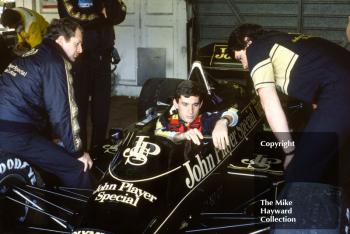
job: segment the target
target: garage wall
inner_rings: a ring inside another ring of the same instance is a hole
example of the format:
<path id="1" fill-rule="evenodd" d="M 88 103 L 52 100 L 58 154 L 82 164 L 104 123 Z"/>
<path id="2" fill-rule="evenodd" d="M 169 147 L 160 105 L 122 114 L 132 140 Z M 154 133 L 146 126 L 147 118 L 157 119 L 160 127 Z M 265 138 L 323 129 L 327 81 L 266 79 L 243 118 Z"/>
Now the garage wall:
<path id="1" fill-rule="evenodd" d="M 268 29 L 279 30 L 287 32 L 300 32 L 311 35 L 323 37 L 333 41 L 343 46 L 347 46 L 345 31 L 350 13 L 350 1 L 338 0 L 329 1 L 324 0 L 227 0 L 196 0 L 194 9 L 197 17 L 197 26 L 200 33 L 197 33 L 198 45 L 200 47 L 215 41 L 226 41 L 234 26 L 242 22 L 256 23 L 262 25 Z"/>

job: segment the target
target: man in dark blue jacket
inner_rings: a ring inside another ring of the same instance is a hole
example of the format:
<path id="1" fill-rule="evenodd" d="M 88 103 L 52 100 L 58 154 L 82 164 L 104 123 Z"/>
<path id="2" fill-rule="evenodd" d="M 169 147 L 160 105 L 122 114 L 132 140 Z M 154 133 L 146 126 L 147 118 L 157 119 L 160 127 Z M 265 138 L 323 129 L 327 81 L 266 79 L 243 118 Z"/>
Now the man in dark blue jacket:
<path id="1" fill-rule="evenodd" d="M 91 186 L 88 171 L 92 165 L 89 154 L 82 151 L 82 144 L 79 132 L 79 125 L 77 120 L 78 110 L 74 98 L 74 94 L 72 86 L 72 77 L 70 73 L 71 65 L 82 51 L 82 27 L 68 19 L 56 20 L 49 25 L 46 37 L 40 45 L 12 62 L 8 66 L 0 77 L 0 149 L 19 154 L 24 160 L 44 170 L 55 174 L 65 186 L 87 188 Z M 42 132 L 50 125 L 52 132 L 60 141 L 60 145 L 56 144 Z"/>
<path id="2" fill-rule="evenodd" d="M 79 109 L 79 123 L 81 127 L 82 139 L 84 148 L 88 150 L 87 141 L 87 135 L 86 131 L 89 101 L 91 96 L 91 110 L 92 130 L 91 147 L 103 144 L 105 140 L 108 124 L 110 106 L 111 86 L 111 53 L 114 46 L 115 35 L 112 21 L 107 16 L 107 10 L 105 6 L 105 0 L 58 0 L 58 11 L 61 18 L 67 17 L 81 25 L 84 29 L 83 50 L 84 51 L 73 67 L 74 85 L 75 92 Z"/>

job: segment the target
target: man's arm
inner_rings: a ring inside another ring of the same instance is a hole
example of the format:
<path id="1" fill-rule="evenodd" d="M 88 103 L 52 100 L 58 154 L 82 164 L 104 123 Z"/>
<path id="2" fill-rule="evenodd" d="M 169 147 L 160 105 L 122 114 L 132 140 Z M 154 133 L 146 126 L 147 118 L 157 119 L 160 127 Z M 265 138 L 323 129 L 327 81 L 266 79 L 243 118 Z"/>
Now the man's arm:
<path id="1" fill-rule="evenodd" d="M 77 118 L 78 116 L 78 109 L 75 102 L 72 84 L 72 78 L 70 72 L 70 65 L 68 61 L 63 62 L 63 58 L 47 58 L 48 61 L 41 66 L 41 74 L 40 75 L 44 77 L 43 82 L 43 97 L 45 104 L 46 111 L 48 112 L 49 119 L 55 134 L 62 142 L 65 149 L 72 155 L 77 158 L 83 155 L 82 146 L 82 142 L 79 135 L 79 130 L 80 130 Z"/>
<path id="2" fill-rule="evenodd" d="M 228 128 L 228 127 L 232 127 L 236 125 L 238 121 L 237 109 L 233 108 L 230 108 L 226 111 L 222 113 L 220 119 L 216 121 L 215 126 L 212 132 L 212 138 L 214 146 L 219 149 L 223 150 L 229 145 Z"/>
<path id="3" fill-rule="evenodd" d="M 162 120 L 163 116 L 160 116 L 157 121 L 155 131 L 155 135 L 159 136 L 164 137 L 172 141 L 174 141 L 174 137 L 176 134 L 176 132 L 172 131 L 168 131 L 165 125 L 164 120 Z"/>
<path id="4" fill-rule="evenodd" d="M 227 123 L 229 127 L 231 127 L 235 126 L 238 122 L 238 113 L 237 115 L 238 110 L 232 107 L 230 108 L 226 111 L 222 113 L 221 118 L 226 118 L 228 121 L 228 123 Z"/>
<path id="5" fill-rule="evenodd" d="M 45 63 L 41 70 L 41 75 L 45 77 L 43 80 L 43 96 L 46 108 L 54 133 L 58 136 L 67 152 L 84 164 L 84 171 L 91 168 L 93 163 L 88 153 L 82 151 L 82 142 L 79 133 L 79 126 L 77 118 L 78 110 L 75 103 L 71 77 L 69 72 L 70 68 L 69 62 L 59 62 L 56 60 Z"/>
<path id="6" fill-rule="evenodd" d="M 274 86 L 266 86 L 268 87 L 259 88 L 257 91 L 268 122 L 277 139 L 280 141 L 292 141 L 292 139 L 288 125 L 287 119 L 285 114 L 283 110 L 276 90 Z M 294 151 L 294 147 L 291 146 L 283 149 L 287 156 L 286 157 L 284 163 L 284 168 L 286 168 L 292 159 L 295 154 L 289 154 Z"/>
<path id="7" fill-rule="evenodd" d="M 187 131 L 183 133 L 176 133 L 174 136 L 174 142 L 178 142 L 186 140 L 191 140 L 194 144 L 199 145 L 201 144 L 200 140 L 203 139 L 203 136 L 201 132 L 196 128 L 192 129 L 190 129 Z"/>

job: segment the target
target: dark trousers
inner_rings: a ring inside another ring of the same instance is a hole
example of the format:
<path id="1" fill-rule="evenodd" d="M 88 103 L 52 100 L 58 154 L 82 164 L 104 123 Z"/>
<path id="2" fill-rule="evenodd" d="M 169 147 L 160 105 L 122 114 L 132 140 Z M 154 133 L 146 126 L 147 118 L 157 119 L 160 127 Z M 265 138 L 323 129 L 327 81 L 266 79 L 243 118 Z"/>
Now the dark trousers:
<path id="1" fill-rule="evenodd" d="M 89 148 L 87 145 L 87 127 L 89 103 L 89 97 L 91 97 L 91 111 L 92 133 L 90 148 L 94 146 L 103 144 L 105 140 L 108 124 L 110 107 L 111 85 L 111 70 L 110 66 L 111 60 L 111 51 L 107 51 L 99 54 L 95 53 L 83 54 L 77 61 L 73 70 L 74 82 L 73 84 L 77 103 L 79 110 L 79 122 L 81 129 L 81 136 L 85 151 Z"/>
<path id="2" fill-rule="evenodd" d="M 350 168 L 349 161 L 350 155 L 348 150 L 350 143 L 350 77 L 349 81 L 337 82 L 328 85 L 324 87 L 318 99 L 317 108 L 312 115 L 300 139 L 296 144 L 296 150 L 294 159 L 292 160 L 285 173 L 285 178 L 287 182 L 306 182 L 329 183 L 331 178 L 336 184 L 343 183 L 349 175 Z"/>
<path id="3" fill-rule="evenodd" d="M 36 133 L 31 132 L 23 133 L 18 133 L 6 132 L 0 131 L 0 148 L 5 151 L 16 153 L 24 160 L 32 165 L 57 176 L 61 182 L 63 186 L 78 188 L 91 188 L 90 176 L 88 172 L 84 172 L 83 163 L 74 158 L 62 147 L 55 144 L 47 139 Z"/>
<path id="4" fill-rule="evenodd" d="M 287 183 L 280 194 L 278 199 L 284 199 L 293 203 L 292 208 L 292 214 L 288 216 L 296 218 L 296 222 L 288 223 L 277 223 L 271 232 L 275 234 L 300 233 L 339 233 L 341 222 L 345 211 L 343 208 L 349 200 L 349 195 L 348 191 L 349 186 L 350 162 L 350 153 L 349 149 L 350 141 L 350 79 L 340 79 L 339 82 L 335 82 L 324 87 L 318 98 L 317 108 L 312 115 L 298 142 L 296 144 L 296 149 L 295 156 L 285 171 L 285 179 Z"/>

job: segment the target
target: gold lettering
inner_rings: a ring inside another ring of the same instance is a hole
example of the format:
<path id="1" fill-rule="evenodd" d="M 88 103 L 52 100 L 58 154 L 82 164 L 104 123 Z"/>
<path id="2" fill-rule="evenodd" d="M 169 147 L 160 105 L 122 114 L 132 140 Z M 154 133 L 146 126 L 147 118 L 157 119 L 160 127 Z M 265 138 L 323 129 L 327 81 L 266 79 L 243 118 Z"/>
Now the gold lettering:
<path id="1" fill-rule="evenodd" d="M 219 47 L 221 48 L 217 48 L 219 49 L 218 53 L 215 54 L 215 59 L 223 59 L 227 60 L 232 58 L 228 55 L 227 51 L 227 47 Z"/>
<path id="2" fill-rule="evenodd" d="M 301 40 L 306 40 L 312 37 L 307 35 L 301 34 L 297 36 L 292 39 L 292 42 L 295 43 Z"/>

